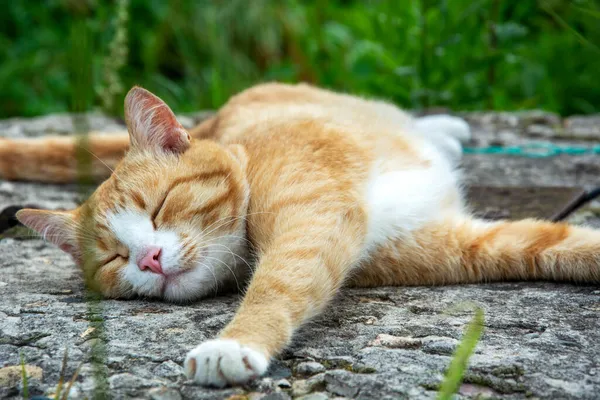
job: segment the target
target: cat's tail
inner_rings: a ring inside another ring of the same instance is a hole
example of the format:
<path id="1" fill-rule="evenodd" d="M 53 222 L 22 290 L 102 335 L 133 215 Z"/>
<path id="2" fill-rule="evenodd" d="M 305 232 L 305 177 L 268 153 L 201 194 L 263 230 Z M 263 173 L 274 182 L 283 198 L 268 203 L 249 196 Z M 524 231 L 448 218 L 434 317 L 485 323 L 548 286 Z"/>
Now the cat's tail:
<path id="1" fill-rule="evenodd" d="M 109 135 L 93 134 L 88 135 L 86 141 L 81 141 L 75 136 L 48 136 L 37 138 L 14 139 L 0 138 L 0 179 L 9 180 L 34 181 L 58 183 L 64 183 L 75 182 L 81 175 L 78 160 L 78 154 L 89 157 L 91 164 L 88 176 L 97 181 L 107 178 L 128 149 L 129 139 L 127 132 Z"/>
<path id="2" fill-rule="evenodd" d="M 488 222 L 467 217 L 460 217 L 423 227 L 408 238 L 399 239 L 380 248 L 354 279 L 352 283 L 359 286 L 394 285 L 429 285 L 518 280 L 541 280 L 587 282 L 600 282 L 600 231 L 588 228 L 534 220 Z"/>

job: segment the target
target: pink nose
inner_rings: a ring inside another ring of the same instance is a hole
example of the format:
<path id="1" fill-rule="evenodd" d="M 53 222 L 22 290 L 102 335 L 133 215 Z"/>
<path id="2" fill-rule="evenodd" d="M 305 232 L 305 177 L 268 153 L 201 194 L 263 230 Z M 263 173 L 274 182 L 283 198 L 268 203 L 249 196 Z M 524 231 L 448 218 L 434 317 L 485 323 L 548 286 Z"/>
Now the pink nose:
<path id="1" fill-rule="evenodd" d="M 138 267 L 143 271 L 149 268 L 152 272 L 161 274 L 163 273 L 160 261 L 161 247 L 152 246 L 145 249 L 145 250 L 138 259 Z"/>

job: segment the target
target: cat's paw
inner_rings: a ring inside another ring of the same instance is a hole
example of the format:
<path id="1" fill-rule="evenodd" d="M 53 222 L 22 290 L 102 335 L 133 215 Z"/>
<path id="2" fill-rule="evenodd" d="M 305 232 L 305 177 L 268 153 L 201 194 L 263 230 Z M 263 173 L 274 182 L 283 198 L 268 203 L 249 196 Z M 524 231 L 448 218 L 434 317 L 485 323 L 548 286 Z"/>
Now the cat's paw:
<path id="1" fill-rule="evenodd" d="M 229 384 L 242 384 L 259 377 L 266 372 L 269 362 L 267 358 L 261 353 L 230 339 L 218 339 L 205 342 L 189 352 L 184 363 L 184 367 L 187 377 L 202 385 L 208 386 L 223 387 Z"/>

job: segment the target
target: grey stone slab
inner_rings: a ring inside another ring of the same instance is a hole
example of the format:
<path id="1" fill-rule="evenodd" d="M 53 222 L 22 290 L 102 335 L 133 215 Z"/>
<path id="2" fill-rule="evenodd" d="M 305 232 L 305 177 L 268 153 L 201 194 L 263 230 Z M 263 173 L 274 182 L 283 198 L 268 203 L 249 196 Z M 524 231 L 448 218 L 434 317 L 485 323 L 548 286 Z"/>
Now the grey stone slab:
<path id="1" fill-rule="evenodd" d="M 166 399 L 281 398 L 308 396 L 304 398 L 432 399 L 472 313 L 459 305 L 476 304 L 485 310 L 485 331 L 467 370 L 459 399 L 483 396 L 506 399 L 544 398 L 595 399 L 600 391 L 600 286 L 528 282 L 436 287 L 344 289 L 326 313 L 301 329 L 290 348 L 278 357 L 269 375 L 247 386 L 220 390 L 202 388 L 187 381 L 180 372 L 185 353 L 203 340 L 213 337 L 233 315 L 241 297 L 235 294 L 215 297 L 184 305 L 142 300 L 100 302 L 105 326 L 107 360 L 104 365 L 113 397 Z M 71 392 L 73 398 L 90 397 L 94 387 L 90 351 L 98 336 L 90 329 L 91 323 L 81 276 L 68 257 L 41 240 L 0 239 L 0 382 L 6 367 L 18 366 L 22 354 L 28 366 L 41 368 L 41 378 L 32 379 L 30 394 L 50 394 L 58 382 L 64 350 L 68 348 L 67 375 L 71 376 L 81 363 L 80 375 Z M 464 158 L 465 180 L 473 184 L 500 186 L 517 185 L 591 187 L 600 184 L 600 156 L 561 157 L 537 159 L 500 156 L 471 155 Z M 566 122 L 551 114 L 472 113 L 467 116 L 475 130 L 474 146 L 501 140 L 506 146 L 540 139 L 540 135 L 558 144 L 566 141 L 559 134 L 543 134 L 531 126 L 572 129 L 575 122 Z M 0 206 L 31 203 L 53 208 L 72 207 L 79 201 L 76 186 L 0 182 Z M 30 136 L 50 132 L 27 120 L 0 121 L 0 135 Z M 572 217 L 573 222 L 600 226 L 596 202 Z M 22 386 L 14 379 L 0 389 L 0 397 L 18 398 Z"/>

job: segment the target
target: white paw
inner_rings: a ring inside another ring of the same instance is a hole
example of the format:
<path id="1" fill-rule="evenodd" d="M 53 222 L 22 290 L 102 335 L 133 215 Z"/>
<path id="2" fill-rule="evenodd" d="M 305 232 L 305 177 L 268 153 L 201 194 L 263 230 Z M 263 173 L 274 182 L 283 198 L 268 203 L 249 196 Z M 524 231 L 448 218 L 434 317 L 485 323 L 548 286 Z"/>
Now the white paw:
<path id="1" fill-rule="evenodd" d="M 425 134 L 431 133 L 434 134 L 444 134 L 456 139 L 463 144 L 467 142 L 471 139 L 471 131 L 469 126 L 466 121 L 461 118 L 448 115 L 432 115 L 419 118 L 415 122 L 418 129 Z"/>
<path id="2" fill-rule="evenodd" d="M 245 383 L 260 376 L 266 372 L 269 362 L 265 356 L 259 352 L 243 345 L 234 340 L 224 339 L 206 341 L 188 353 L 184 365 L 187 377 L 202 385 L 208 386 L 223 387 L 229 384 L 238 384 Z"/>

